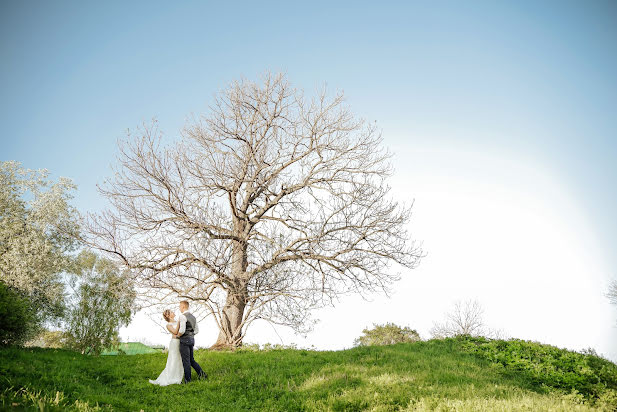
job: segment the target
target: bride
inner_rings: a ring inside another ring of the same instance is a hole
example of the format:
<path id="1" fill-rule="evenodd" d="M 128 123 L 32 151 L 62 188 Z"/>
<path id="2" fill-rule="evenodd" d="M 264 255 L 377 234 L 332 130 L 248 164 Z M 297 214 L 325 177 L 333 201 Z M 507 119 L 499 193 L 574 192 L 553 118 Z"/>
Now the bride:
<path id="1" fill-rule="evenodd" d="M 179 322 L 174 322 L 175 315 L 172 310 L 166 309 L 163 313 L 163 317 L 167 322 L 166 329 L 173 335 L 169 345 L 167 362 L 165 368 L 156 380 L 149 380 L 149 382 L 156 385 L 165 386 L 173 384 L 180 384 L 182 381 L 184 371 L 179 349 L 179 340 L 176 336 L 179 330 Z"/>

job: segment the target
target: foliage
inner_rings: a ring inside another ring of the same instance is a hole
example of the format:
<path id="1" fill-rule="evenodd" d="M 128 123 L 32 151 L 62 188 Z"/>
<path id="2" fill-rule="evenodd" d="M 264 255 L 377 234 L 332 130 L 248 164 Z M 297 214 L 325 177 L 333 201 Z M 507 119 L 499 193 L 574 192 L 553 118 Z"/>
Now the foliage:
<path id="1" fill-rule="evenodd" d="M 48 330 L 44 329 L 31 341 L 27 342 L 25 346 L 31 347 L 54 348 L 65 348 L 69 346 L 68 341 L 68 336 L 66 332 L 59 330 Z"/>
<path id="2" fill-rule="evenodd" d="M 83 353 L 98 354 L 105 348 L 117 344 L 117 335 L 120 327 L 130 322 L 135 294 L 129 272 L 123 272 L 112 261 L 100 257 L 89 251 L 82 251 L 77 259 L 76 265 L 79 275 L 74 281 L 73 288 L 75 292 L 73 297 L 67 322 L 67 332 L 69 336 L 69 345 Z"/>
<path id="3" fill-rule="evenodd" d="M 22 344 L 33 336 L 39 331 L 40 323 L 37 312 L 28 296 L 14 288 L 8 286 L 0 280 L 0 345 L 7 345 Z"/>
<path id="4" fill-rule="evenodd" d="M 67 410 L 83 412 L 109 410 L 109 408 L 102 409 L 97 405 L 92 406 L 87 402 L 82 402 L 77 400 L 73 403 L 68 402 L 65 394 L 59 391 L 54 394 L 47 394 L 40 390 L 28 387 L 24 387 L 17 389 L 10 387 L 5 389 L 0 395 L 2 402 L 0 405 L 7 408 L 23 410 L 56 411 L 62 411 Z"/>
<path id="5" fill-rule="evenodd" d="M 15 161 L 0 162 L 0 281 L 29 299 L 29 305 L 36 310 L 38 321 L 57 320 L 62 316 L 63 304 L 63 283 L 60 274 L 71 266 L 71 253 L 77 245 L 75 240 L 79 228 L 77 211 L 69 204 L 75 186 L 69 179 L 61 178 L 56 182 L 52 182 L 47 171 L 43 170 L 36 171 L 24 169 Z"/>
<path id="6" fill-rule="evenodd" d="M 60 409 L 77 410 L 76 403 L 106 410 L 186 410 L 187 403 L 202 411 L 341 411 L 345 410 L 402 411 L 465 411 L 488 410 L 526 411 L 535 410 L 568 411 L 612 410 L 617 406 L 606 394 L 593 401 L 569 390 L 563 391 L 532 382 L 527 375 L 516 370 L 504 374 L 504 368 L 468 352 L 466 340 L 447 339 L 383 346 L 357 347 L 349 350 L 332 352 L 297 350 L 242 351 L 228 352 L 196 350 L 195 357 L 209 375 L 207 380 L 160 388 L 149 384 L 148 380 L 156 377 L 165 365 L 166 354 L 94 357 L 63 350 L 0 348 L 0 409 L 8 408 L 14 402 L 21 407 L 41 403 L 54 411 L 53 400 L 59 398 Z M 19 393 L 25 390 L 32 394 L 33 401 Z"/>
<path id="7" fill-rule="evenodd" d="M 514 371 L 526 377 L 535 385 L 543 385 L 554 388 L 568 390 L 574 390 L 588 398 L 597 398 L 610 389 L 617 397 L 617 365 L 592 353 L 588 350 L 583 353 L 574 352 L 535 342 L 519 340 L 491 340 L 484 338 L 475 338 L 467 336 L 459 339 L 463 343 L 462 347 L 467 351 L 501 366 L 508 371 Z"/>
<path id="8" fill-rule="evenodd" d="M 610 285 L 609 288 L 609 292 L 608 290 L 607 296 L 612 304 L 617 305 L 617 280 L 613 280 Z"/>
<path id="9" fill-rule="evenodd" d="M 365 328 L 362 332 L 363 334 L 354 341 L 354 345 L 358 346 L 389 345 L 399 343 L 406 343 L 419 341 L 420 337 L 416 330 L 414 330 L 408 327 L 401 327 L 391 323 L 387 323 L 383 325 L 374 324 L 372 329 Z"/>
<path id="10" fill-rule="evenodd" d="M 104 350 L 101 354 L 106 356 L 121 355 L 135 355 L 139 354 L 160 353 L 161 350 L 153 348 L 143 343 L 139 342 L 119 342 L 111 347 Z"/>

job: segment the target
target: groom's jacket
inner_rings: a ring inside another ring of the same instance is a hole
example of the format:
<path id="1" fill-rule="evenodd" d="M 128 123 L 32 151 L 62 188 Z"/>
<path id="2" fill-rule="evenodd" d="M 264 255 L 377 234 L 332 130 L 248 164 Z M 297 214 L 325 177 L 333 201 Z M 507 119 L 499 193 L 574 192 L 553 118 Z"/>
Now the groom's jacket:
<path id="1" fill-rule="evenodd" d="M 194 316 L 190 313 L 184 313 L 184 317 L 185 316 L 187 321 L 186 322 L 185 331 L 183 335 L 184 336 L 194 336 L 195 334 L 195 330 L 196 320 Z"/>
<path id="2" fill-rule="evenodd" d="M 181 339 L 184 337 L 192 337 L 199 332 L 199 329 L 195 318 L 190 312 L 186 311 L 181 315 L 180 319 L 180 323 L 179 334 L 181 334 Z"/>

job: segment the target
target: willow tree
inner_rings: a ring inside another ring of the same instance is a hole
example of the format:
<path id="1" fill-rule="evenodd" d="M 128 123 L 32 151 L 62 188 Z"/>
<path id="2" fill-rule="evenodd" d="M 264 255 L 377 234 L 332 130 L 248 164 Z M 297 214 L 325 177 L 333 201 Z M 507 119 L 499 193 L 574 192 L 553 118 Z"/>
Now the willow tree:
<path id="1" fill-rule="evenodd" d="M 48 171 L 24 169 L 17 161 L 0 161 L 0 296 L 0 319 L 3 324 L 0 328 L 0 343 L 21 343 L 38 333 L 45 322 L 58 322 L 62 319 L 65 308 L 63 273 L 73 266 L 72 254 L 78 246 L 75 240 L 79 232 L 77 211 L 70 204 L 76 187 L 69 179 L 63 178 L 53 181 Z"/>
<path id="2" fill-rule="evenodd" d="M 384 292 L 401 275 L 389 267 L 393 263 L 405 268 L 414 268 L 421 257 L 421 249 L 409 239 L 405 226 L 410 217 L 410 207 L 391 201 L 386 180 L 391 173 L 390 154 L 381 146 L 382 138 L 374 125 L 356 118 L 344 104 L 342 93 L 329 98 L 325 91 L 308 100 L 301 91 L 291 87 L 284 76 L 267 74 L 260 83 L 237 81 L 216 96 L 208 114 L 194 119 L 185 127 L 178 142 L 164 147 L 156 122 L 141 128 L 120 145 L 119 165 L 113 178 L 100 187 L 112 206 L 104 213 L 89 217 L 89 243 L 117 257 L 135 272 L 148 299 L 187 298 L 202 305 L 215 319 L 220 331 L 215 347 L 239 347 L 247 326 L 257 318 L 303 331 L 310 329 L 310 309 L 333 303 L 339 294 Z"/>

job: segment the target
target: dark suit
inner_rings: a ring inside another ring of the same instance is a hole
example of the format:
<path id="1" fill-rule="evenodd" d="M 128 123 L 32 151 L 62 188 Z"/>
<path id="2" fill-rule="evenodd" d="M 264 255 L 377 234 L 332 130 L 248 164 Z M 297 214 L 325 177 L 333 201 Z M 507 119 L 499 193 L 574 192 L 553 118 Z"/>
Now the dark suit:
<path id="1" fill-rule="evenodd" d="M 180 339 L 180 351 L 184 372 L 184 377 L 185 383 L 191 382 L 191 366 L 196 372 L 199 377 L 204 378 L 207 376 L 200 366 L 195 360 L 193 356 L 194 342 L 194 337 L 196 325 L 196 318 L 190 313 L 185 311 L 184 315 L 186 319 L 186 325 L 185 330 Z"/>

